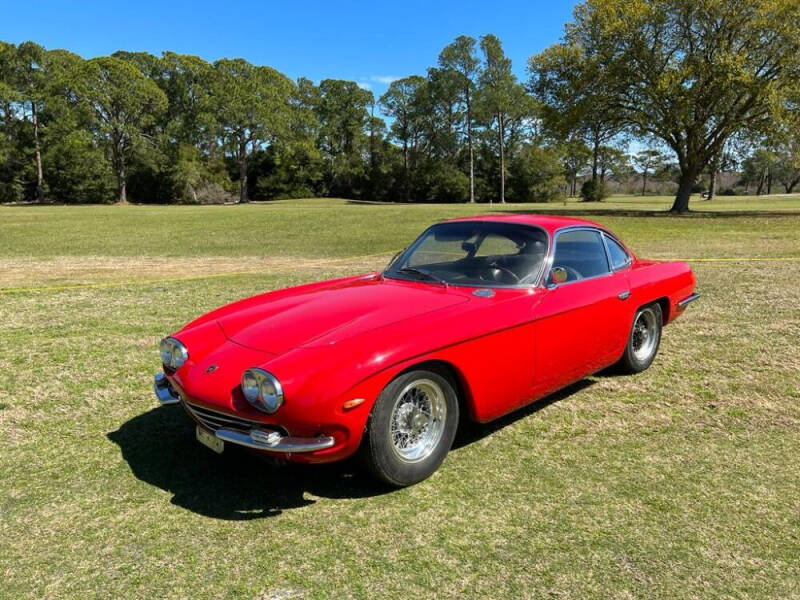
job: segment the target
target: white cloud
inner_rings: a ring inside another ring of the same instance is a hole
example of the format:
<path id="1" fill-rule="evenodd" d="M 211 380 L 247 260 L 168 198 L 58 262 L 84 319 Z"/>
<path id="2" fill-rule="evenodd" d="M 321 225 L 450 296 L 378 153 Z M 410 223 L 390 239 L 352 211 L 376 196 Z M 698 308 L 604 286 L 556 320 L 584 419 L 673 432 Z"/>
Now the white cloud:
<path id="1" fill-rule="evenodd" d="M 364 90 L 371 91 L 371 86 L 369 83 L 363 82 L 357 82 L 358 87 Z"/>
<path id="2" fill-rule="evenodd" d="M 374 82 L 381 83 L 385 85 L 388 85 L 397 80 L 401 77 L 386 75 L 374 75 L 369 77 L 369 80 Z"/>

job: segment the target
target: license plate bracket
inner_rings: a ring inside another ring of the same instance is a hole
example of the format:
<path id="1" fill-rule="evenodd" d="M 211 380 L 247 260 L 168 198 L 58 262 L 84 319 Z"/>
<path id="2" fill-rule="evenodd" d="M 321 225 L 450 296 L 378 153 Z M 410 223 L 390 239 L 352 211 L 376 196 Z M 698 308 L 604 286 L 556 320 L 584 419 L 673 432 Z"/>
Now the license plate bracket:
<path id="1" fill-rule="evenodd" d="M 199 426 L 196 426 L 196 439 L 201 443 L 216 453 L 221 454 L 224 450 L 224 441 L 217 438 L 214 434 Z"/>

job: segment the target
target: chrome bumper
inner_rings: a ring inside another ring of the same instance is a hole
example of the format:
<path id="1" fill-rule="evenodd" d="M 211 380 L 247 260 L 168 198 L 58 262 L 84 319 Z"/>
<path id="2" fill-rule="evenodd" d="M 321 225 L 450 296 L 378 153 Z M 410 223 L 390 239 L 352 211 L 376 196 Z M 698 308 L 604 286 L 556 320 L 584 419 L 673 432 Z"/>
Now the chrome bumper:
<path id="1" fill-rule="evenodd" d="M 687 297 L 677 303 L 678 308 L 684 308 L 690 303 L 696 300 L 700 297 L 700 293 L 694 293 Z"/>
<path id="2" fill-rule="evenodd" d="M 298 453 L 319 451 L 332 447 L 335 443 L 335 439 L 330 436 L 307 438 L 286 436 L 276 431 L 265 431 L 257 429 L 252 429 L 248 432 L 225 428 L 212 430 L 218 439 L 235 444 L 255 449 L 283 453 Z M 161 405 L 177 404 L 182 400 L 174 391 L 164 373 L 157 373 L 154 378 L 154 391 Z"/>
<path id="3" fill-rule="evenodd" d="M 162 405 L 176 404 L 180 402 L 180 398 L 171 387 L 165 373 L 157 373 L 154 377 L 154 391 L 157 398 Z"/>
<path id="4" fill-rule="evenodd" d="M 312 438 L 306 438 L 285 436 L 276 431 L 264 431 L 252 428 L 248 433 L 236 430 L 222 428 L 215 431 L 216 437 L 224 441 L 255 449 L 283 453 L 293 453 L 312 452 L 326 449 L 332 447 L 335 443 L 334 438 L 329 436 Z"/>

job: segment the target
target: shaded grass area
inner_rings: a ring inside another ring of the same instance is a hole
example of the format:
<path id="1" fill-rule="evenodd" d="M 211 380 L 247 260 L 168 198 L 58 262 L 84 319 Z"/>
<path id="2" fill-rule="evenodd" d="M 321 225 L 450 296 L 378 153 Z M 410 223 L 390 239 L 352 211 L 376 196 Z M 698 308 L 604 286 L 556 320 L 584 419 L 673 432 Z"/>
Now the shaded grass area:
<path id="1" fill-rule="evenodd" d="M 800 576 L 800 460 L 800 358 L 795 350 L 800 334 L 800 262 L 764 263 L 698 263 L 695 267 L 703 297 L 665 331 L 660 354 L 650 371 L 634 377 L 595 376 L 497 423 L 465 429 L 443 467 L 430 480 L 406 490 L 386 492 L 349 463 L 320 467 L 275 467 L 244 452 L 211 453 L 194 441 L 192 425 L 177 407 L 156 408 L 150 385 L 160 336 L 210 308 L 245 295 L 339 273 L 349 267 L 318 263 L 299 269 L 206 280 L 0 295 L 0 538 L 0 597 L 106 597 L 334 598 L 353 597 L 593 597 L 634 598 L 798 597 Z M 746 219 L 694 219 L 685 230 L 661 229 L 642 219 L 619 220 L 642 254 L 725 254 L 738 247 L 739 236 L 765 254 L 784 254 L 800 243 L 798 220 L 786 216 L 747 235 L 753 224 Z M 396 223 L 371 220 L 348 225 L 332 213 L 343 229 L 340 255 L 357 256 L 364 226 L 393 241 Z M 402 207 L 410 224 L 429 220 L 429 207 Z M 287 220 L 277 232 L 290 240 L 303 229 Z M 137 237 L 140 252 L 159 255 L 159 249 Z M 313 239 L 304 238 L 308 252 L 297 256 L 314 256 Z M 202 209 L 185 209 L 196 219 L 207 218 Z M 255 215 L 272 207 L 243 207 Z M 216 221 L 195 226 L 223 230 Z M 252 239 L 241 250 L 256 255 Z M 87 217 L 102 223 L 102 210 Z M 731 231 L 715 229 L 723 220 Z M 296 216 L 312 218 L 295 206 Z"/>

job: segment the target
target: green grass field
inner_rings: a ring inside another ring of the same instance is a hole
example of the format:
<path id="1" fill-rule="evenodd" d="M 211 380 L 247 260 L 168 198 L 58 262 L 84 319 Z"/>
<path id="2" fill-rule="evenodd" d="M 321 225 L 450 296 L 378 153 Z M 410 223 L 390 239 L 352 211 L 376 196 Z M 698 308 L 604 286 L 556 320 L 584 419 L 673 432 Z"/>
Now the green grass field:
<path id="1" fill-rule="evenodd" d="M 800 197 L 715 199 L 712 210 L 697 199 L 692 217 L 646 216 L 641 212 L 667 208 L 669 198 L 615 198 L 600 205 L 509 205 L 502 210 L 580 210 L 619 233 L 643 257 L 692 259 L 703 298 L 665 332 L 659 356 L 649 371 L 634 377 L 595 376 L 496 423 L 464 431 L 440 471 L 412 489 L 386 492 L 349 463 L 321 467 L 274 467 L 244 452 L 211 453 L 194 441 L 193 427 L 178 407 L 157 407 L 151 388 L 160 337 L 210 308 L 263 290 L 378 268 L 429 223 L 451 216 L 489 212 L 489 206 L 378 206 L 319 200 L 223 207 L 0 207 L 0 598 L 246 598 L 259 599 L 376 597 L 587 598 L 800 598 L 800 310 Z"/>

